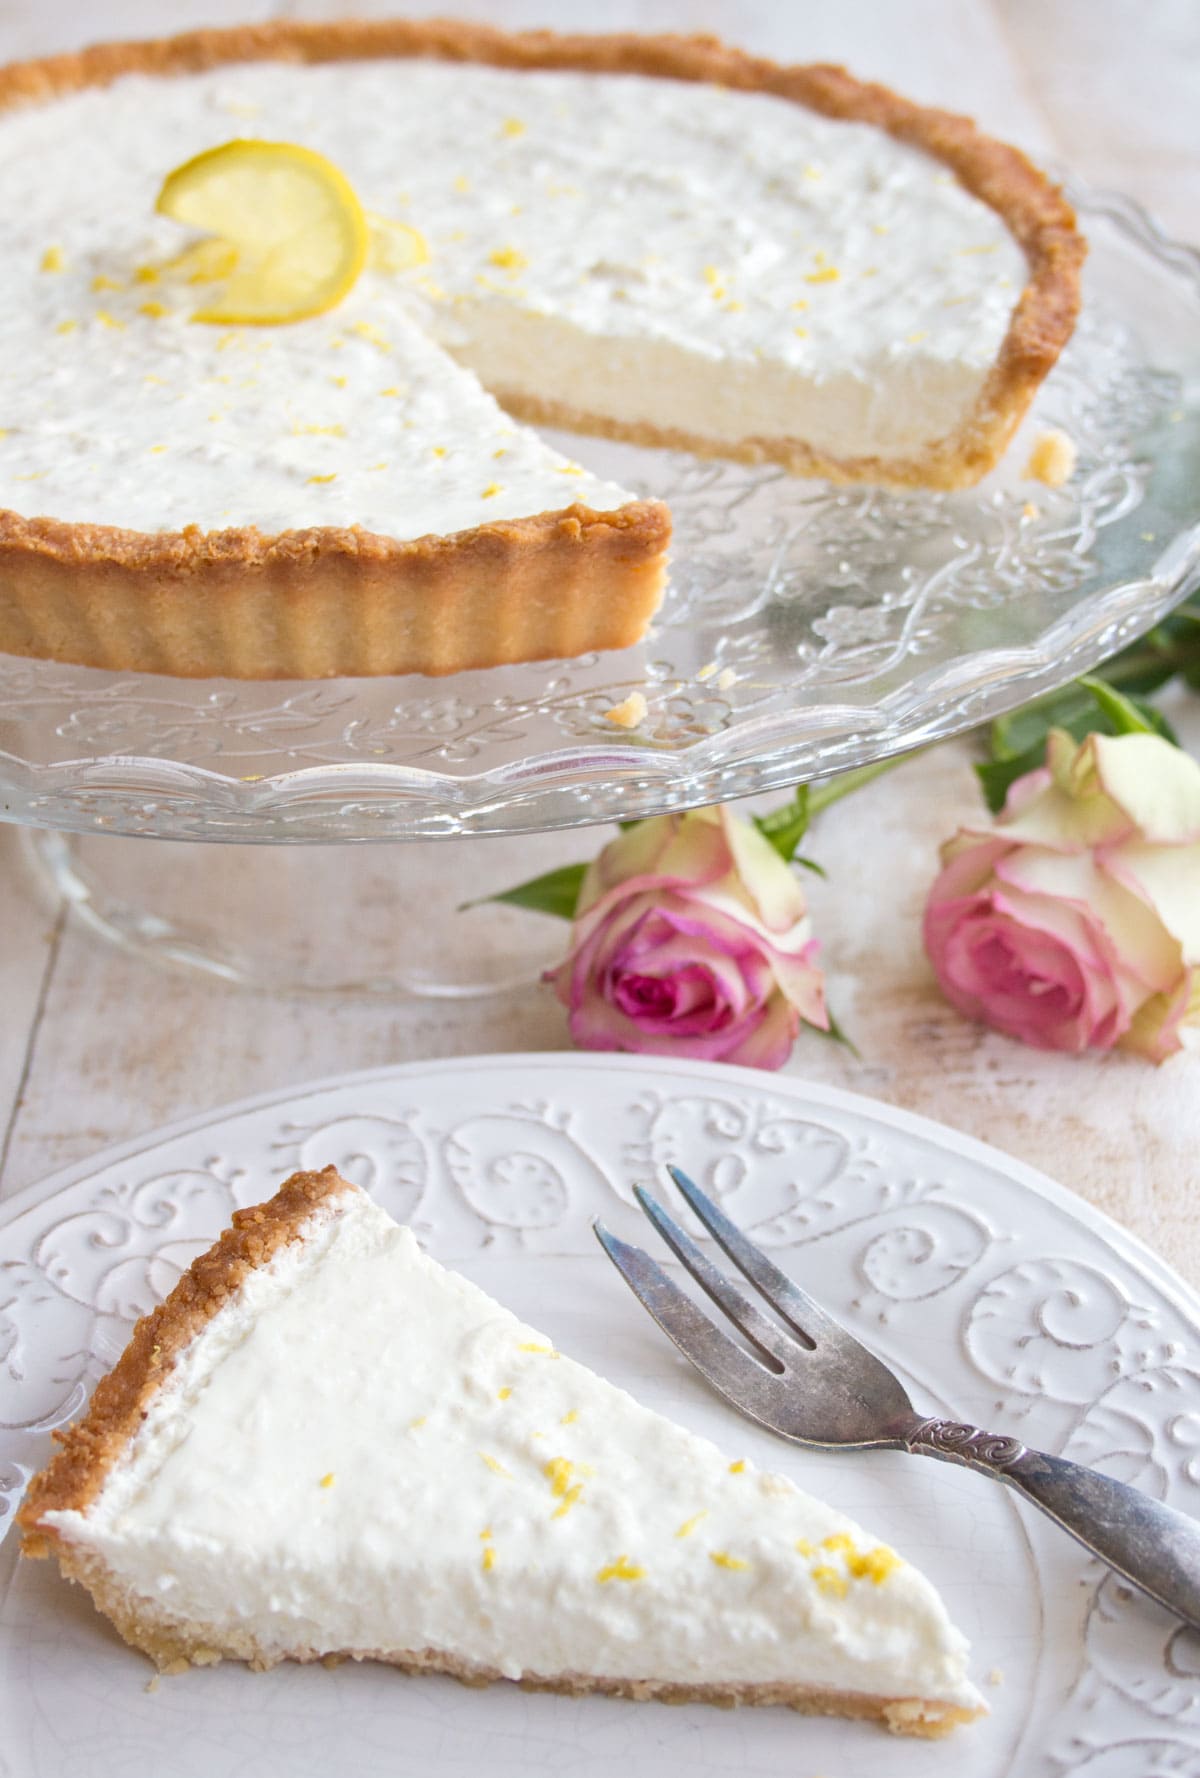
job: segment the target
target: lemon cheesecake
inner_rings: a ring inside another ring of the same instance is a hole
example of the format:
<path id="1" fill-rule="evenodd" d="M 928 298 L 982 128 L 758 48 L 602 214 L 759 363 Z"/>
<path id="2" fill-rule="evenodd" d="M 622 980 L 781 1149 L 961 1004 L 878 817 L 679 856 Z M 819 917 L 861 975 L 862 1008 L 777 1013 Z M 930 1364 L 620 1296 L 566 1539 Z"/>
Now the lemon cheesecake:
<path id="1" fill-rule="evenodd" d="M 680 1428 L 568 1358 L 471 1283 L 436 1264 L 367 1195 L 329 1170 L 294 1176 L 269 1203 L 245 1212 L 146 1320 L 53 1461 L 31 1484 L 20 1514 L 27 1555 L 53 1554 L 132 1643 L 167 1668 L 231 1657 L 259 1666 L 345 1655 L 478 1681 L 505 1678 L 536 1688 L 682 1700 L 787 1704 L 798 1710 L 878 1719 L 897 1732 L 935 1737 L 984 1709 L 967 1671 L 967 1646 L 929 1582 L 908 1562 L 842 1513 Z"/>
<path id="2" fill-rule="evenodd" d="M 252 677 L 451 670 L 628 645 L 644 633 L 664 588 L 670 516 L 662 503 L 597 477 L 539 437 L 530 421 L 850 480 L 951 487 L 974 482 L 995 462 L 1074 323 L 1082 243 L 1062 195 L 1018 153 L 955 119 L 825 67 L 783 69 L 699 38 L 509 36 L 480 26 L 400 22 L 328 26 L 282 24 L 95 50 L 0 72 L 0 162 L 7 297 L 0 320 L 0 649 L 112 667 Z M 281 144 L 332 169 L 321 205 L 266 251 L 310 272 L 319 300 L 272 306 L 244 272 L 279 189 L 264 172 L 257 215 L 226 179 L 227 259 L 189 260 L 180 223 L 204 227 L 205 206 L 156 202 L 170 168 L 233 149 L 231 166 Z"/>

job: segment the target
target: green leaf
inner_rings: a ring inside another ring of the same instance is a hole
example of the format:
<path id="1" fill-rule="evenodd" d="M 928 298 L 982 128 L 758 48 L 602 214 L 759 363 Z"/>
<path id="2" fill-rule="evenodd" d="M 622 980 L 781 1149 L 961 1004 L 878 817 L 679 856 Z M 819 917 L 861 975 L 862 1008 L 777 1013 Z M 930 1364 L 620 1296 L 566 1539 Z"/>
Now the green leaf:
<path id="1" fill-rule="evenodd" d="M 1050 728 L 1064 728 L 1080 739 L 1077 730 L 1081 721 L 1088 722 L 1096 717 L 1096 701 L 1082 685 L 1075 683 L 994 721 L 989 734 L 989 745 L 992 758 L 997 761 L 1022 759 L 1036 746 L 1044 747 Z"/>
<path id="2" fill-rule="evenodd" d="M 808 1027 L 824 1038 L 838 1043 L 847 1048 L 857 1061 L 862 1059 L 856 1046 L 839 1024 L 832 1010 L 827 1003 L 826 1010 L 829 1025 L 826 1029 L 816 1026 Z"/>
<path id="3" fill-rule="evenodd" d="M 807 784 L 797 786 L 792 802 L 761 817 L 753 817 L 755 824 L 786 864 L 791 863 L 809 825 L 809 793 Z"/>
<path id="4" fill-rule="evenodd" d="M 457 911 L 461 912 L 471 908 L 491 903 L 505 904 L 569 920 L 573 919 L 587 866 L 581 863 L 564 866 L 508 890 L 461 904 Z"/>
<path id="5" fill-rule="evenodd" d="M 1100 678 L 1085 676 L 1078 682 L 1088 690 L 1112 726 L 1110 732 L 1116 734 L 1151 734 L 1158 732 L 1144 704 L 1124 694 Z"/>
<path id="6" fill-rule="evenodd" d="M 1120 679 L 1120 689 L 1131 697 L 1140 698 L 1154 693 L 1170 682 L 1180 670 L 1179 662 L 1163 655 L 1156 659 L 1149 653 L 1146 661 L 1122 672 Z M 1196 663 L 1200 667 L 1200 658 Z"/>
<path id="7" fill-rule="evenodd" d="M 1063 728 L 1079 742 L 1090 732 L 1114 734 L 1151 731 L 1178 744 L 1169 723 L 1156 708 L 1137 696 L 1124 694 L 1099 677 L 1087 677 L 993 722 L 989 735 L 989 748 L 994 761 L 1024 759 L 1035 746 L 1043 746 L 1051 728 Z"/>
<path id="8" fill-rule="evenodd" d="M 827 879 L 827 872 L 823 866 L 814 859 L 795 853 L 791 861 L 794 865 L 802 867 L 823 879 Z"/>

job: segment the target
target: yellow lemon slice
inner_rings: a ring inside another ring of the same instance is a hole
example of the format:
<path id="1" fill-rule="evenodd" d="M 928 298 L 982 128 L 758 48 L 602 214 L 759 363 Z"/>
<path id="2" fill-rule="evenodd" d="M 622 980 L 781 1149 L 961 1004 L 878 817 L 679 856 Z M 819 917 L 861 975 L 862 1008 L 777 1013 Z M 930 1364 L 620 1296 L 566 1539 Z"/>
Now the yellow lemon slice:
<path id="1" fill-rule="evenodd" d="M 341 301 L 355 284 L 366 261 L 370 237 L 367 222 L 352 187 L 338 168 L 317 152 L 292 144 L 240 138 L 200 154 L 168 174 L 156 202 L 157 211 L 217 239 L 223 252 L 208 255 L 221 288 L 192 317 L 193 321 L 229 325 L 264 325 L 290 323 L 324 313 Z"/>
<path id="2" fill-rule="evenodd" d="M 374 268 L 388 273 L 403 272 L 428 263 L 430 255 L 425 237 L 413 226 L 368 212 L 370 231 L 369 263 Z"/>

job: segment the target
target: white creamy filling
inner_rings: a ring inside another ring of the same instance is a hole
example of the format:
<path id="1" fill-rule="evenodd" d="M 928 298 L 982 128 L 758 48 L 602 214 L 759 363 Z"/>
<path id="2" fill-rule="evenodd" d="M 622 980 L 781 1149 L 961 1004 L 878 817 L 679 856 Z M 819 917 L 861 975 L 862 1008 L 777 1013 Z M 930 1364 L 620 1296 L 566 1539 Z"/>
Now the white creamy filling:
<path id="1" fill-rule="evenodd" d="M 46 1514 L 63 1536 L 98 1552 L 133 1591 L 194 1626 L 249 1633 L 266 1653 L 438 1649 L 517 1678 L 524 1672 L 716 1683 L 779 1681 L 978 1705 L 966 1671 L 967 1646 L 926 1579 L 902 1562 L 878 1581 L 852 1564 L 878 1547 L 870 1534 L 783 1479 L 742 1466 L 567 1358 L 474 1286 L 432 1261 L 362 1193 L 325 1210 L 218 1314 L 185 1352 L 125 1458 L 88 1511 Z"/>
<path id="2" fill-rule="evenodd" d="M 679 429 L 717 442 L 794 435 L 837 457 L 915 451 L 954 429 L 975 401 L 1026 275 L 1022 254 L 999 219 L 931 159 L 868 127 L 828 121 L 782 100 L 682 82 L 398 61 L 304 67 L 250 63 L 174 80 L 139 77 L 0 116 L 0 507 L 150 530 L 256 524 L 264 531 L 353 523 L 397 538 L 442 533 L 582 502 L 605 511 L 631 496 L 583 473 L 506 418 L 434 340 L 500 391 L 551 399 L 597 415 Z M 419 227 L 432 249 L 428 265 L 407 273 L 370 269 L 335 312 L 291 327 L 223 329 L 189 322 L 198 292 L 168 276 L 152 283 L 138 269 L 162 267 L 187 238 L 153 207 L 164 173 L 187 157 L 240 133 L 319 149 L 346 172 L 369 213 Z"/>

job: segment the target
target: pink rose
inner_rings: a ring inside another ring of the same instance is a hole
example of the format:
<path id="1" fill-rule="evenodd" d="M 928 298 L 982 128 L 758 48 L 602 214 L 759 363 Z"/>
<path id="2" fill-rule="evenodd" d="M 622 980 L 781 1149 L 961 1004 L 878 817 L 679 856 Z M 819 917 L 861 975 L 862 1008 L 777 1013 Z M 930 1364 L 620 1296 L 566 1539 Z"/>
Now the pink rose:
<path id="1" fill-rule="evenodd" d="M 1166 741 L 1152 735 L 1090 736 L 1079 746 L 1062 730 L 1049 736 L 1046 765 L 1012 784 L 1004 809 L 993 827 L 962 830 L 941 849 L 943 868 L 929 894 L 924 923 L 925 946 L 947 998 L 962 1013 L 1039 1048 L 1073 1051 L 1119 1045 L 1158 1062 L 1181 1047 L 1181 1028 L 1200 1022 L 1200 764 Z"/>
<path id="2" fill-rule="evenodd" d="M 606 846 L 587 871 L 577 904 L 570 951 L 561 966 L 547 974 L 568 1011 L 572 1039 L 581 1047 L 721 1060 L 774 1069 L 786 1061 L 802 1020 L 827 1029 L 822 985 L 803 891 L 794 873 L 752 823 L 718 807 L 640 821 Z"/>

